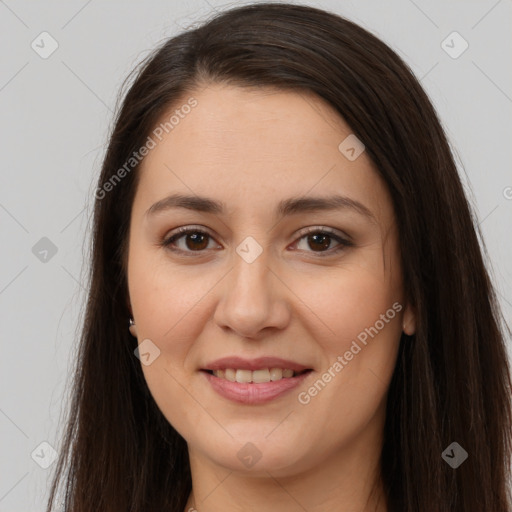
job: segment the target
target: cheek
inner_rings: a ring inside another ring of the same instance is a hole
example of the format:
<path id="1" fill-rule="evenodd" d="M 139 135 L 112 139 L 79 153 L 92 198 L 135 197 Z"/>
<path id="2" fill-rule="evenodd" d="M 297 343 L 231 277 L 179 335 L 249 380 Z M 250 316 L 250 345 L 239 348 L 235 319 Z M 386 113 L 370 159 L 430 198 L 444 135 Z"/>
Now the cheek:
<path id="1" fill-rule="evenodd" d="M 199 323 L 193 321 L 196 313 L 200 308 L 205 295 L 216 282 L 211 272 L 204 272 L 201 276 L 201 271 L 192 265 L 184 265 L 180 266 L 172 265 L 162 257 L 164 249 L 145 251 L 134 249 L 128 272 L 130 299 L 134 310 L 137 314 L 137 326 L 139 338 L 149 338 L 162 345 L 160 348 L 165 351 L 172 350 L 178 352 L 187 348 L 182 344 L 189 338 L 193 338 L 194 330 L 200 331 Z"/>
<path id="2" fill-rule="evenodd" d="M 299 295 L 308 296 L 308 305 L 321 320 L 315 322 L 316 328 L 311 324 L 310 331 L 323 352 L 322 367 L 318 373 L 318 380 L 301 390 L 300 403 L 310 410 L 310 418 L 322 418 L 322 411 L 337 404 L 324 427 L 336 430 L 342 428 L 350 429 L 354 425 L 368 421 L 378 408 L 387 390 L 395 366 L 401 333 L 401 317 L 403 308 L 399 285 L 380 274 L 361 267 L 349 266 L 332 274 L 332 278 L 321 282 L 313 280 L 304 283 L 306 287 Z"/>
<path id="3" fill-rule="evenodd" d="M 137 315 L 137 327 L 139 343 L 147 339 L 151 340 L 159 350 L 159 354 L 150 365 L 141 364 L 145 380 L 153 398 L 168 421 L 184 437 L 190 435 L 190 426 L 204 421 L 204 411 L 194 399 L 195 393 L 188 391 L 190 374 L 196 370 L 191 352 L 204 327 L 204 313 L 205 295 L 214 285 L 216 281 L 208 271 L 203 278 L 193 266 L 180 268 L 158 260 L 149 256 L 137 258 L 135 253 L 129 271 L 130 297 L 133 308 Z"/>
<path id="4" fill-rule="evenodd" d="M 378 321 L 377 330 L 390 331 L 382 327 L 399 323 L 399 311 L 403 308 L 400 304 L 393 308 L 393 304 L 401 301 L 401 293 L 399 285 L 386 277 L 382 272 L 360 266 L 351 265 L 341 269 L 334 270 L 324 279 L 297 280 L 298 296 L 307 297 L 307 304 L 324 326 L 318 333 L 326 333 L 324 344 L 330 348 L 329 352 L 337 352 L 347 350 L 351 343 L 361 332 L 364 339 L 365 329 L 369 329 Z M 386 317 L 381 321 L 381 315 Z"/>

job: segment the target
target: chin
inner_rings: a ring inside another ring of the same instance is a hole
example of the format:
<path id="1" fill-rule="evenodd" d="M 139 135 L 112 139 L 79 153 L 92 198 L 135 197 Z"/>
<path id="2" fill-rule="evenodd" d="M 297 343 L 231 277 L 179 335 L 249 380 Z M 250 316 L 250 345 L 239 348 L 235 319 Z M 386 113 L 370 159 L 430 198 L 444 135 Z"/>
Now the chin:
<path id="1" fill-rule="evenodd" d="M 253 474 L 255 476 L 268 476 L 268 474 L 285 476 L 296 472 L 298 467 L 304 465 L 303 460 L 304 454 L 298 453 L 297 447 L 301 445 L 300 441 L 292 441 L 289 436 L 287 445 L 282 438 L 273 440 L 260 435 L 252 437 L 246 434 L 245 441 L 237 440 L 230 440 L 226 446 L 224 443 L 216 444 L 218 450 L 212 451 L 213 443 L 209 442 L 205 447 L 207 455 L 214 463 L 231 471 Z"/>

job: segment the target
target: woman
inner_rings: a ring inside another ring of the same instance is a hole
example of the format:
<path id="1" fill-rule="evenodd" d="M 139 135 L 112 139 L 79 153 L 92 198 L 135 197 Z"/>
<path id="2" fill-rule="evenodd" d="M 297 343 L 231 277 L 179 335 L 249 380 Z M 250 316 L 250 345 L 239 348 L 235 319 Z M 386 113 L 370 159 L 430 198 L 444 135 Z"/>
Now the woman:
<path id="1" fill-rule="evenodd" d="M 284 4 L 256 4 L 223 12 L 202 26 L 169 40 L 145 61 L 125 97 L 115 123 L 96 192 L 91 280 L 68 428 L 48 508 L 60 481 L 66 481 L 66 511 L 152 511 L 283 510 L 511 512 L 507 483 L 511 442 L 510 374 L 504 342 L 504 323 L 484 264 L 473 219 L 444 134 L 431 103 L 405 64 L 384 43 L 353 23 L 316 8 Z"/>

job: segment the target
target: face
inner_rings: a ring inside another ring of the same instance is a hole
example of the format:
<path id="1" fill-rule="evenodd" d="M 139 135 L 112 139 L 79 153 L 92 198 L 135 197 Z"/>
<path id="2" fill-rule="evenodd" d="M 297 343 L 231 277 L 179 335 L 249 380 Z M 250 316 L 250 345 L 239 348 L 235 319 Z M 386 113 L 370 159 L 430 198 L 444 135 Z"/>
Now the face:
<path id="1" fill-rule="evenodd" d="M 238 471 L 269 472 L 275 477 L 309 469 L 331 458 L 377 449 L 383 427 L 385 400 L 404 323 L 410 334 L 414 320 L 403 293 L 397 234 L 390 195 L 365 152 L 351 137 L 350 127 L 322 100 L 312 95 L 211 84 L 174 105 L 163 122 L 191 96 L 197 101 L 160 140 L 143 160 L 130 221 L 128 264 L 129 303 L 135 322 L 143 372 L 150 390 L 163 415 L 186 440 L 190 454 L 210 464 Z M 191 196 L 190 200 L 165 200 L 175 195 Z M 241 358 L 233 361 L 218 361 L 230 357 Z"/>

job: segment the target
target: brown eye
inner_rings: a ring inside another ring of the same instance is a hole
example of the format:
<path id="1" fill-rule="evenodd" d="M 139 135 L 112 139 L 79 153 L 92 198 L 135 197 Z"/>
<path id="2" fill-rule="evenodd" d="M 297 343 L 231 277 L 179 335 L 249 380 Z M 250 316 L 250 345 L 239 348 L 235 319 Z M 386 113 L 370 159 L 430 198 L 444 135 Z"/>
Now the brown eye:
<path id="1" fill-rule="evenodd" d="M 308 252 L 321 253 L 327 253 L 325 252 L 333 253 L 353 245 L 353 243 L 347 240 L 330 230 L 314 228 L 299 238 L 299 245 L 301 240 L 305 239 L 305 248 L 297 247 L 301 250 L 304 250 Z M 332 248 L 332 243 L 333 240 L 338 244 Z"/>
<path id="2" fill-rule="evenodd" d="M 169 248 L 169 249 L 181 252 L 200 252 L 208 248 L 209 241 L 212 237 L 207 232 L 194 228 L 180 228 L 179 231 L 162 242 L 162 245 Z M 185 245 L 180 247 L 176 247 L 176 242 L 182 239 L 184 239 Z"/>
<path id="3" fill-rule="evenodd" d="M 185 237 L 187 248 L 191 250 L 198 250 L 205 249 L 208 244 L 208 239 L 209 235 L 199 232 L 194 232 L 187 234 L 181 236 Z"/>
<path id="4" fill-rule="evenodd" d="M 327 250 L 331 244 L 332 238 L 329 234 L 314 234 L 312 235 L 307 235 L 307 239 L 309 246 L 313 249 Z"/>

